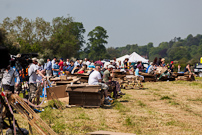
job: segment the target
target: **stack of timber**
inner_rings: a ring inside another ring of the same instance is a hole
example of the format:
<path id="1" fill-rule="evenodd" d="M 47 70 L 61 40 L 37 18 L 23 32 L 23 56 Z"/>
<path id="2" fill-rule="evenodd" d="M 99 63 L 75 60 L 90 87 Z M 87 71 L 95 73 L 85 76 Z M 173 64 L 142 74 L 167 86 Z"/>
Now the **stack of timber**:
<path id="1" fill-rule="evenodd" d="M 127 89 L 139 89 L 143 87 L 143 85 L 141 85 L 141 83 L 143 80 L 141 77 L 133 75 L 126 75 L 126 77 L 124 79 L 124 85 L 123 83 L 122 88 Z"/>
<path id="2" fill-rule="evenodd" d="M 155 76 L 151 74 L 147 73 L 140 72 L 139 74 L 143 76 L 144 76 L 144 81 L 147 82 L 155 82 L 156 80 Z"/>
<path id="3" fill-rule="evenodd" d="M 71 85 L 67 85 L 66 92 L 68 92 L 69 96 L 69 105 L 73 105 L 87 107 L 100 107 L 103 103 L 104 99 L 103 95 L 103 91 L 101 91 L 101 87 L 100 85 L 96 85 L 80 84 L 75 84 Z"/>
<path id="4" fill-rule="evenodd" d="M 126 73 L 119 70 L 115 70 L 113 74 L 114 75 L 112 80 L 115 81 L 119 82 L 120 86 L 121 85 L 125 82 L 122 81 L 124 81 L 124 77 L 126 77 Z"/>
<path id="5" fill-rule="evenodd" d="M 195 77 L 194 74 L 184 73 L 174 73 L 176 76 L 175 80 L 179 80 L 188 81 L 195 81 Z"/>
<path id="6" fill-rule="evenodd" d="M 9 99 L 9 102 L 14 109 L 21 115 L 24 120 L 28 122 L 31 126 L 35 128 L 35 130 L 39 133 L 37 134 L 45 135 L 49 134 L 50 135 L 57 135 L 43 120 L 39 117 L 40 116 L 36 114 L 32 108 L 30 108 L 30 106 L 26 103 L 25 103 L 23 99 L 16 94 L 12 94 Z M 15 101 L 19 102 L 16 105 Z"/>
<path id="7" fill-rule="evenodd" d="M 115 70 L 114 73 L 114 74 L 113 78 L 117 78 L 124 79 L 124 78 L 126 75 L 126 73 L 119 70 Z"/>

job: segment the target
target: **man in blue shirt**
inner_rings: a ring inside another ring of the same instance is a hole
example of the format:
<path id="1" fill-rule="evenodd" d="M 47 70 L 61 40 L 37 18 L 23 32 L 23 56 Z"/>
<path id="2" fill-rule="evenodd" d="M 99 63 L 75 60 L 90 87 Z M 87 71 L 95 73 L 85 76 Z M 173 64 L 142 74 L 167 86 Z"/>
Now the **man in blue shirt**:
<path id="1" fill-rule="evenodd" d="M 54 64 L 52 69 L 53 71 L 53 76 L 57 76 L 58 78 L 59 75 L 59 70 L 60 72 L 59 68 L 59 64 L 58 66 L 59 61 L 57 59 L 55 63 L 56 64 Z"/>
<path id="2" fill-rule="evenodd" d="M 142 67 L 138 65 L 135 71 L 135 76 L 140 76 L 144 81 L 144 76 L 139 75 L 139 69 Z"/>
<path id="3" fill-rule="evenodd" d="M 47 60 L 47 64 L 45 68 L 46 72 L 46 76 L 51 76 L 52 72 L 51 69 L 52 71 L 52 64 L 49 58 Z"/>
<path id="4" fill-rule="evenodd" d="M 70 74 L 72 71 L 74 67 L 74 62 L 72 61 L 70 61 L 70 65 L 68 67 L 65 72 L 66 74 Z"/>

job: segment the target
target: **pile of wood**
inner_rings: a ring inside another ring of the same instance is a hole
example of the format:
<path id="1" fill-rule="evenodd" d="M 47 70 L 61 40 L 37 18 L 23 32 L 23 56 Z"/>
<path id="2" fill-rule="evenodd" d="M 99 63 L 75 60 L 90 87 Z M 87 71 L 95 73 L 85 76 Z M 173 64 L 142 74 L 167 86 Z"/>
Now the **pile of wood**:
<path id="1" fill-rule="evenodd" d="M 119 82 L 120 86 L 124 83 L 124 77 L 126 77 L 126 73 L 119 70 L 115 70 L 113 74 L 114 75 L 112 81 L 116 81 Z"/>
<path id="2" fill-rule="evenodd" d="M 151 74 L 147 73 L 140 72 L 139 74 L 143 76 L 144 76 L 144 81 L 147 82 L 155 82 L 156 80 L 155 76 Z"/>
<path id="3" fill-rule="evenodd" d="M 139 89 L 143 88 L 143 85 L 141 83 L 143 80 L 141 77 L 133 75 L 126 75 L 126 77 L 124 79 L 124 85 L 123 83 L 122 88 L 127 89 Z"/>
<path id="4" fill-rule="evenodd" d="M 175 80 L 179 80 L 188 81 L 195 81 L 195 78 L 193 74 L 189 74 L 188 72 L 184 73 L 178 73 L 174 72 L 173 75 L 175 76 Z"/>

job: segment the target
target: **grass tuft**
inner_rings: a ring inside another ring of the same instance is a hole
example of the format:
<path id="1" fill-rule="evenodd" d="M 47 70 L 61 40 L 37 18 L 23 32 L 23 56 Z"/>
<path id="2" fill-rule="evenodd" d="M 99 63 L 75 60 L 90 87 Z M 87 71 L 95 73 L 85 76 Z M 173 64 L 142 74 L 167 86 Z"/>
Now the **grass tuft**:
<path id="1" fill-rule="evenodd" d="M 145 107 L 147 105 L 142 102 L 143 101 L 138 101 L 138 105 L 142 107 Z"/>
<path id="2" fill-rule="evenodd" d="M 171 101 L 168 102 L 172 105 L 180 105 L 180 104 L 174 101 L 169 100 Z"/>
<path id="3" fill-rule="evenodd" d="M 168 100 L 172 99 L 168 96 L 164 96 L 159 99 L 161 100 Z"/>
<path id="4" fill-rule="evenodd" d="M 121 102 L 117 101 L 115 101 L 114 100 L 113 105 L 116 110 L 119 110 L 119 112 L 130 112 L 131 111 L 128 107 L 124 106 Z"/>

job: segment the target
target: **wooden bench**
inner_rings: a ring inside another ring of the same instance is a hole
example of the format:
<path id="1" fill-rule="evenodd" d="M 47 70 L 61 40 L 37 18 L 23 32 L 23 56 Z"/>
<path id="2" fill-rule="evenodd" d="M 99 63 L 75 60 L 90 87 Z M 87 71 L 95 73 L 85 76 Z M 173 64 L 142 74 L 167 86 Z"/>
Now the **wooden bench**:
<path id="1" fill-rule="evenodd" d="M 66 93 L 67 91 L 69 95 L 69 105 L 73 105 L 87 107 L 100 107 L 103 103 L 104 100 L 103 91 L 101 91 L 101 87 L 100 85 L 96 85 L 80 84 L 76 84 L 72 85 L 67 85 L 66 89 Z"/>

